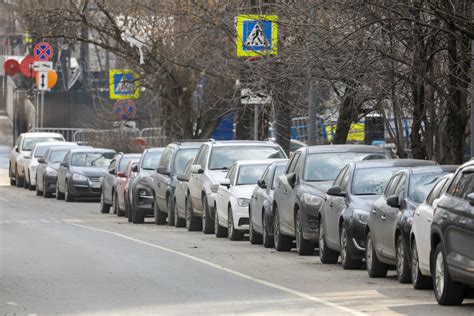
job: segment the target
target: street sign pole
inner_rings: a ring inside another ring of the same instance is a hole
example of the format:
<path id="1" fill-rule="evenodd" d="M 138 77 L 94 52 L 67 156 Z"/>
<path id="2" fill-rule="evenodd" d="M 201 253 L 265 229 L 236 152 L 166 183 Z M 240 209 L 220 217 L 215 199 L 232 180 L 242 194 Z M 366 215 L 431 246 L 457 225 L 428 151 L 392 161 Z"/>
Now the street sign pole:
<path id="1" fill-rule="evenodd" d="M 35 112 L 35 127 L 39 127 L 39 114 L 40 116 L 39 109 L 40 111 L 39 106 L 39 91 L 36 91 L 35 106 L 36 111 Z"/>
<path id="2" fill-rule="evenodd" d="M 41 121 L 40 125 L 41 123 L 41 128 L 45 127 L 44 126 L 44 91 L 42 91 L 40 92 L 41 96 Z"/>
<path id="3" fill-rule="evenodd" d="M 470 105 L 471 112 L 470 123 L 471 127 L 470 129 L 471 133 L 470 138 L 470 146 L 471 158 L 473 158 L 474 156 L 474 39 L 471 39 L 471 72 L 471 85 L 470 89 L 471 101 L 471 107 Z M 474 5 L 471 5 L 471 19 L 474 19 Z"/>
<path id="4" fill-rule="evenodd" d="M 258 140 L 258 127 L 259 109 L 259 104 L 255 104 L 254 107 L 254 140 Z"/>

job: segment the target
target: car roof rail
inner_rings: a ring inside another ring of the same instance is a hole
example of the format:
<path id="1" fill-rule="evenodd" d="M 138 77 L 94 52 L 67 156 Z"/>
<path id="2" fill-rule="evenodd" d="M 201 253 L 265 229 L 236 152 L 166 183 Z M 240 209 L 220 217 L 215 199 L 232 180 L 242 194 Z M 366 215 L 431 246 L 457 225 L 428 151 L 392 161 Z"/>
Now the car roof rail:
<path id="1" fill-rule="evenodd" d="M 181 140 L 177 140 L 176 143 L 192 142 L 205 142 L 210 140 L 206 139 L 179 139 Z"/>

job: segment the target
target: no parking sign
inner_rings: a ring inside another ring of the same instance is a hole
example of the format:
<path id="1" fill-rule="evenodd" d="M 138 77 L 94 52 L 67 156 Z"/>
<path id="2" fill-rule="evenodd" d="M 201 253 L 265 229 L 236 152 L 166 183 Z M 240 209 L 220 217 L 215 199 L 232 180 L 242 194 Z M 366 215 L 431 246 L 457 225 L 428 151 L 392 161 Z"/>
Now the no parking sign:
<path id="1" fill-rule="evenodd" d="M 53 50 L 52 46 L 48 43 L 44 42 L 39 42 L 41 43 L 36 44 L 33 50 L 34 59 L 37 61 L 50 61 L 53 56 Z"/>

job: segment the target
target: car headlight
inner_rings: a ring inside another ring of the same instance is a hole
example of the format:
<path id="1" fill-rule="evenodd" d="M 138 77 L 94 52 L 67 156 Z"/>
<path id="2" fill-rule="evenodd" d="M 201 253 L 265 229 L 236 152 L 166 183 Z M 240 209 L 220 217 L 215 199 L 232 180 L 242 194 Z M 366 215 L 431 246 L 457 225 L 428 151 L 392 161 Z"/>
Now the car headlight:
<path id="1" fill-rule="evenodd" d="M 50 168 L 46 168 L 46 174 L 49 176 L 55 176 L 57 175 L 57 171 L 54 169 Z"/>
<path id="2" fill-rule="evenodd" d="M 219 185 L 211 185 L 210 188 L 213 193 L 217 193 L 218 191 Z"/>
<path id="3" fill-rule="evenodd" d="M 368 215 L 369 213 L 367 211 L 360 209 L 354 209 L 354 214 L 356 218 L 360 223 L 365 224 L 367 223 Z"/>
<path id="4" fill-rule="evenodd" d="M 80 174 L 73 174 L 73 178 L 72 176 L 73 181 L 86 181 L 89 179 L 85 176 Z"/>
<path id="5" fill-rule="evenodd" d="M 306 193 L 303 194 L 303 199 L 305 204 L 308 205 L 319 207 L 323 204 L 324 200 L 324 199 L 318 196 L 313 195 Z"/>
<path id="6" fill-rule="evenodd" d="M 249 205 L 250 199 L 243 198 L 239 198 L 238 201 L 238 205 L 242 207 L 248 207 Z"/>

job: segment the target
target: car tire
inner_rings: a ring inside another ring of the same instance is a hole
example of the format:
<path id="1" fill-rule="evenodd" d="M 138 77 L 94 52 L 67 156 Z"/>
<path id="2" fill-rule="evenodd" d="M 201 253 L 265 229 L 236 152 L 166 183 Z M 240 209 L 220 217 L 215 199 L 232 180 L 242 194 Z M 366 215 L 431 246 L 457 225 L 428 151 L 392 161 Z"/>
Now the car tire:
<path id="1" fill-rule="evenodd" d="M 316 245 L 308 240 L 304 239 L 303 234 L 303 229 L 302 224 L 303 222 L 302 213 L 301 211 L 297 211 L 295 215 L 295 235 L 297 254 L 303 256 L 310 255 L 314 254 L 315 246 Z"/>
<path id="2" fill-rule="evenodd" d="M 185 219 L 179 217 L 179 215 L 176 206 L 176 199 L 174 199 L 174 207 L 175 205 L 174 211 L 175 227 L 184 227 L 186 226 Z"/>
<path id="3" fill-rule="evenodd" d="M 328 247 L 325 240 L 325 231 L 322 218 L 321 218 L 319 222 L 319 255 L 321 263 L 326 264 L 333 264 L 337 263 L 339 257 L 339 253 L 336 251 Z"/>
<path id="4" fill-rule="evenodd" d="M 104 199 L 104 195 L 102 191 L 101 193 L 100 200 L 100 212 L 103 214 L 110 213 L 110 209 L 111 205 L 106 203 L 105 203 Z"/>
<path id="5" fill-rule="evenodd" d="M 28 177 L 30 178 L 29 181 L 28 189 L 31 191 L 35 190 L 36 185 L 31 185 L 31 176 Z"/>
<path id="6" fill-rule="evenodd" d="M 158 204 L 155 199 L 153 209 L 154 207 L 154 223 L 157 225 L 162 225 L 166 224 L 166 219 L 167 215 L 159 210 Z"/>
<path id="7" fill-rule="evenodd" d="M 52 196 L 52 192 L 48 192 L 46 188 L 47 188 L 46 184 L 43 180 L 43 193 L 42 191 L 43 198 L 51 198 Z"/>
<path id="8" fill-rule="evenodd" d="M 261 234 L 256 232 L 253 227 L 252 213 L 249 207 L 249 240 L 251 244 L 262 244 L 263 240 L 263 238 Z"/>
<path id="9" fill-rule="evenodd" d="M 433 287 L 436 299 L 439 305 L 459 305 L 463 302 L 464 298 L 464 291 L 463 286 L 459 283 L 452 280 L 450 276 L 448 268 L 446 259 L 446 255 L 444 245 L 440 242 L 436 247 L 434 252 L 432 269 Z"/>
<path id="10" fill-rule="evenodd" d="M 170 196 L 168 196 L 167 199 L 167 209 L 168 215 L 167 213 L 168 225 L 171 226 L 175 226 L 175 206 L 173 202 L 172 201 Z"/>
<path id="11" fill-rule="evenodd" d="M 351 249 L 349 245 L 350 240 L 348 232 L 343 223 L 342 226 L 340 237 L 340 252 L 341 264 L 344 270 L 353 269 L 360 269 L 362 265 L 362 259 L 357 259 L 353 258 L 353 254 L 351 253 Z"/>
<path id="12" fill-rule="evenodd" d="M 412 245 L 412 259 L 411 272 L 412 284 L 415 290 L 416 289 L 430 289 L 432 286 L 432 282 L 431 277 L 426 276 L 422 275 L 420 270 L 419 267 L 419 259 L 416 240 L 413 240 Z"/>
<path id="13" fill-rule="evenodd" d="M 24 178 L 23 178 L 19 176 L 18 167 L 16 170 L 15 180 L 16 178 L 16 187 L 20 188 L 24 186 Z"/>
<path id="14" fill-rule="evenodd" d="M 231 206 L 229 206 L 228 211 L 228 236 L 229 240 L 234 241 L 238 241 L 243 240 L 244 237 L 244 233 L 236 230 L 234 224 L 233 218 L 233 214 Z"/>
<path id="15" fill-rule="evenodd" d="M 135 209 L 134 205 L 133 208 L 130 201 L 127 203 L 128 207 L 128 213 L 127 215 L 129 224 L 130 223 L 132 223 L 133 219 L 133 210 Z"/>
<path id="16" fill-rule="evenodd" d="M 369 231 L 366 237 L 366 262 L 368 275 L 372 278 L 382 278 L 386 277 L 388 270 L 388 265 L 379 261 L 376 252 L 372 237 L 372 233 Z"/>
<path id="17" fill-rule="evenodd" d="M 269 230 L 272 228 L 270 223 L 268 223 L 267 217 L 264 210 L 263 212 L 262 210 L 262 232 L 263 246 L 266 248 L 270 248 L 274 247 L 274 239 L 272 235 L 270 233 L 269 235 Z"/>
<path id="18" fill-rule="evenodd" d="M 135 208 L 136 209 L 132 210 L 132 222 L 135 224 L 143 224 L 145 219 L 145 215 L 144 212 Z"/>
<path id="19" fill-rule="evenodd" d="M 186 227 L 188 231 L 197 231 L 201 230 L 201 222 L 197 216 L 195 216 L 192 205 L 191 200 L 191 196 L 189 196 L 186 200 L 185 217 L 186 215 Z"/>
<path id="20" fill-rule="evenodd" d="M 400 283 L 405 284 L 411 282 L 411 273 L 408 249 L 405 241 L 401 233 L 396 240 L 396 269 L 397 277 Z"/>
<path id="21" fill-rule="evenodd" d="M 221 226 L 219 222 L 219 218 L 217 210 L 216 209 L 215 219 L 214 224 L 215 222 L 215 235 L 217 238 L 221 238 L 228 237 L 228 229 L 225 227 Z"/>
<path id="22" fill-rule="evenodd" d="M 63 200 L 64 198 L 64 193 L 60 192 L 59 187 L 59 182 L 57 182 L 56 185 L 55 193 L 57 201 L 58 200 Z"/>
<path id="23" fill-rule="evenodd" d="M 274 228 L 274 245 L 276 250 L 279 251 L 289 251 L 292 249 L 293 245 L 293 241 L 291 237 L 289 236 L 283 235 L 280 230 L 279 213 L 278 208 L 275 207 L 274 214 L 273 224 Z"/>
<path id="24" fill-rule="evenodd" d="M 23 188 L 25 189 L 29 189 L 29 182 L 27 180 L 29 179 L 26 177 L 26 173 L 24 179 L 23 184 Z"/>
<path id="25" fill-rule="evenodd" d="M 39 184 L 38 186 L 37 184 L 35 188 L 36 196 L 42 196 L 43 194 L 43 190 L 42 192 L 39 188 Z"/>
<path id="26" fill-rule="evenodd" d="M 115 215 L 116 213 L 117 217 L 121 217 L 125 216 L 125 212 L 124 211 L 120 209 L 120 205 L 118 199 L 118 194 L 119 193 L 115 192 L 114 201 Z"/>
<path id="27" fill-rule="evenodd" d="M 71 195 L 69 191 L 69 186 L 67 180 L 65 183 L 65 201 L 68 202 L 74 202 L 75 200 L 74 196 Z"/>
<path id="28" fill-rule="evenodd" d="M 210 211 L 208 203 L 207 197 L 204 195 L 202 199 L 203 210 L 202 219 L 202 232 L 205 234 L 213 234 L 214 232 L 214 223 L 211 218 L 210 215 Z"/>
<path id="29" fill-rule="evenodd" d="M 10 184 L 11 186 L 15 186 L 16 185 L 16 181 L 11 171 L 11 165 L 9 165 L 9 174 Z"/>

